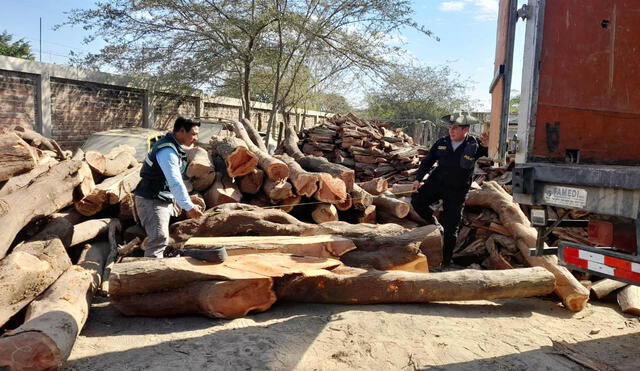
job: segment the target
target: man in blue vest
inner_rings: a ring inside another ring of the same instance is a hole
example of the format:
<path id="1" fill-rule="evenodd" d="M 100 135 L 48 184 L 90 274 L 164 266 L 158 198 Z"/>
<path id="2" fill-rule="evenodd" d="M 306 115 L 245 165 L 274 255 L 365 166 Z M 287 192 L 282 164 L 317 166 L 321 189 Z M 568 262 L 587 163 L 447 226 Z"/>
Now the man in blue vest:
<path id="1" fill-rule="evenodd" d="M 438 139 L 432 146 L 415 174 L 417 182 L 422 182 L 425 175 L 429 174 L 428 178 L 413 196 L 411 203 L 416 212 L 430 224 L 436 223 L 431 205 L 441 200 L 443 201 L 443 211 L 440 218 L 444 230 L 443 237 L 443 265 L 450 265 L 457 238 L 458 230 L 465 199 L 471 185 L 475 162 L 480 157 L 489 155 L 486 145 L 489 136 L 483 134 L 482 139 L 469 135 L 469 126 L 479 122 L 474 117 L 467 114 L 451 114 L 440 118 L 448 127 L 449 135 Z M 437 167 L 433 167 L 437 161 Z"/>
<path id="2" fill-rule="evenodd" d="M 174 201 L 184 210 L 189 218 L 197 218 L 203 215 L 201 208 L 192 203 L 183 180 L 187 165 L 187 155 L 182 146 L 189 147 L 197 142 L 200 123 L 180 116 L 174 123 L 173 132 L 169 133 L 155 143 L 145 159 L 140 173 L 141 179 L 135 191 L 135 205 L 140 222 L 147 235 L 145 257 L 154 257 L 159 258 L 164 256 L 164 251 L 169 241 L 169 221 L 174 211 Z"/>

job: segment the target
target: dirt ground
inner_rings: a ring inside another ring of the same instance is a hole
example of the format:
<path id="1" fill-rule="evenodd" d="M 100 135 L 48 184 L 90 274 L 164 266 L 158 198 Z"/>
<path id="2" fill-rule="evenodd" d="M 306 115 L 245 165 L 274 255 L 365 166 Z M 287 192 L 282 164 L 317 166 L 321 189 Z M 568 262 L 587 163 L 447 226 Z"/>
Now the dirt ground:
<path id="1" fill-rule="evenodd" d="M 569 313 L 552 298 L 521 299 L 406 305 L 370 305 L 360 306 L 278 303 L 269 311 L 234 320 L 218 320 L 201 317 L 154 318 L 129 318 L 119 315 L 104 298 L 94 303 L 90 317 L 67 363 L 66 370 L 185 370 L 200 369 L 223 370 L 412 370 L 425 369 L 448 370 L 583 370 L 582 366 L 554 351 L 551 340 L 568 342 L 580 351 L 595 359 L 622 370 L 640 370 L 640 319 L 621 314 L 614 303 L 593 303 L 580 313 Z"/>

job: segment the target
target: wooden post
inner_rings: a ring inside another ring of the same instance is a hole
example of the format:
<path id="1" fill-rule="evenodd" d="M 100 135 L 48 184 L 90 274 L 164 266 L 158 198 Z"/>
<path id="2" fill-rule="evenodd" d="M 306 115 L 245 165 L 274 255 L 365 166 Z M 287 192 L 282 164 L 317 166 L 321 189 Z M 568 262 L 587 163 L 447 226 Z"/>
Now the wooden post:
<path id="1" fill-rule="evenodd" d="M 280 121 L 278 131 L 278 136 L 277 143 L 280 144 L 283 138 L 284 123 Z"/>

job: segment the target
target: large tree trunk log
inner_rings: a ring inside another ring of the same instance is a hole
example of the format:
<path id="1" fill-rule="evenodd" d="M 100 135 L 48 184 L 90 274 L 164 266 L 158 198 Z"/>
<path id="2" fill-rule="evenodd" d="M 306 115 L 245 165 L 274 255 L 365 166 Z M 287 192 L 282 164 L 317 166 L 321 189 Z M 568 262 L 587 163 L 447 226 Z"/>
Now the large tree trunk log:
<path id="1" fill-rule="evenodd" d="M 380 195 L 378 196 L 373 196 L 373 203 L 377 208 L 378 212 L 386 212 L 398 218 L 404 218 L 410 213 L 411 207 L 409 203 L 400 200 L 396 198 Z"/>
<path id="2" fill-rule="evenodd" d="M 140 171 L 142 164 L 139 165 L 125 171 L 113 177 L 107 178 L 102 182 L 98 184 L 92 193 L 75 203 L 76 210 L 83 215 L 87 216 L 91 216 L 96 214 L 102 210 L 108 205 L 113 205 L 118 203 L 128 194 L 133 192 L 140 180 Z"/>
<path id="3" fill-rule="evenodd" d="M 633 285 L 628 285 L 628 286 L 619 291 L 617 295 L 617 300 L 621 308 L 622 312 L 640 316 L 640 287 Z"/>
<path id="4" fill-rule="evenodd" d="M 262 188 L 264 180 L 264 174 L 263 170 L 256 168 L 250 173 L 240 178 L 239 187 L 242 193 L 253 194 L 257 194 Z"/>
<path id="5" fill-rule="evenodd" d="M 5 181 L 16 175 L 25 173 L 36 167 L 38 160 L 37 152 L 23 140 L 13 132 L 0 133 L 0 182 Z"/>
<path id="6" fill-rule="evenodd" d="M 262 152 L 268 153 L 268 150 L 262 138 L 249 119 L 243 117 L 240 121 L 245 129 L 253 144 L 255 144 Z"/>
<path id="7" fill-rule="evenodd" d="M 218 173 L 213 184 L 204 195 L 204 200 L 208 209 L 225 203 L 235 203 L 241 201 L 242 195 L 236 184 L 228 177 Z"/>
<path id="8" fill-rule="evenodd" d="M 106 177 L 113 177 L 118 175 L 122 173 L 126 170 L 131 166 L 135 166 L 138 162 L 132 154 L 126 151 L 121 151 L 113 156 L 112 158 L 107 157 L 105 169 L 103 175 Z"/>
<path id="9" fill-rule="evenodd" d="M 296 205 L 300 204 L 300 202 L 302 198 L 302 196 L 298 195 L 294 195 L 291 197 L 281 201 L 279 204 L 279 209 L 285 212 L 291 212 Z"/>
<path id="10" fill-rule="evenodd" d="M 348 192 L 345 199 L 341 201 L 334 203 L 336 209 L 342 211 L 346 211 L 352 208 L 353 202 L 351 195 Z"/>
<path id="11" fill-rule="evenodd" d="M 228 281 L 209 281 L 189 283 L 180 288 L 162 292 L 134 295 L 113 297 L 112 302 L 115 308 L 125 315 L 130 316 L 145 316 L 160 317 L 199 314 L 210 317 L 231 319 L 245 316 L 250 312 L 262 312 L 270 308 L 277 299 L 272 289 L 272 277 L 257 278 Z"/>
<path id="12" fill-rule="evenodd" d="M 237 138 L 224 136 L 226 137 L 212 137 L 210 141 L 214 152 L 223 159 L 226 165 L 226 173 L 229 177 L 234 178 L 248 174 L 255 169 L 258 164 L 258 157 L 243 141 Z"/>
<path id="13" fill-rule="evenodd" d="M 32 146 L 44 150 L 48 150 L 54 152 L 59 160 L 64 160 L 67 158 L 64 152 L 55 140 L 47 138 L 43 136 L 35 131 L 20 125 L 18 125 L 13 128 L 15 130 L 15 134 L 28 143 Z"/>
<path id="14" fill-rule="evenodd" d="M 353 205 L 353 208 L 357 210 L 365 210 L 368 206 L 372 205 L 373 200 L 373 196 L 368 192 L 355 183 L 353 189 L 351 193 Z"/>
<path id="15" fill-rule="evenodd" d="M 293 158 L 285 154 L 276 157 L 278 158 L 286 163 L 289 168 L 289 178 L 295 189 L 297 194 L 303 196 L 310 197 L 314 195 L 318 189 L 318 182 L 320 178 L 319 174 L 317 174 L 305 171 Z"/>
<path id="16" fill-rule="evenodd" d="M 333 235 L 317 235 L 315 236 L 248 236 L 226 237 L 195 237 L 188 240 L 185 244 L 185 248 L 189 247 L 204 248 L 217 248 L 224 247 L 229 256 L 262 253 L 285 253 L 303 256 L 309 256 L 325 258 L 337 258 L 352 250 L 357 249 L 352 241 L 344 237 Z"/>
<path id="17" fill-rule="evenodd" d="M 325 173 L 318 173 L 319 177 L 319 183 L 318 191 L 313 195 L 318 201 L 332 203 L 337 203 L 345 200 L 347 196 L 347 192 L 345 183 L 340 179 L 336 178 L 329 174 Z"/>
<path id="18" fill-rule="evenodd" d="M 81 199 L 89 195 L 95 190 L 96 186 L 91 168 L 89 166 L 86 162 L 82 162 L 82 164 L 79 170 L 79 175 L 82 179 L 80 183 L 76 188 L 74 196 L 75 199 Z"/>
<path id="19" fill-rule="evenodd" d="M 559 266 L 557 256 L 529 256 L 529 249 L 536 247 L 537 231 L 531 226 L 529 221 L 513 198 L 495 181 L 483 182 L 481 190 L 471 190 L 466 202 L 467 205 L 489 207 L 499 214 L 502 225 L 508 229 L 517 243 L 519 249 L 524 257 L 531 266 L 538 266 L 546 268 L 555 275 L 557 284 L 555 292 L 562 299 L 565 306 L 572 311 L 579 311 L 585 308 L 589 298 L 589 292 L 565 267 Z"/>
<path id="20" fill-rule="evenodd" d="M 99 284 L 101 272 L 109 245 L 97 243 L 85 250 L 78 265 L 69 268 L 38 298 L 29 305 L 25 317 L 25 322 L 19 327 L 9 332 L 0 338 L 0 366 L 7 366 L 11 369 L 21 369 L 26 365 L 33 365 L 35 369 L 57 369 L 61 367 L 70 354 L 76 339 L 88 316 L 92 297 Z M 16 352 L 15 349 L 24 349 L 24 352 Z"/>
<path id="21" fill-rule="evenodd" d="M 73 202 L 73 190 L 81 182 L 81 177 L 78 172 L 82 162 L 68 160 L 55 165 L 47 172 L 35 179 L 33 183 L 28 186 L 0 198 L 0 224 L 2 228 L 0 235 L 0 259 L 5 255 L 18 232 L 31 221 L 41 217 L 50 215 Z"/>
<path id="22" fill-rule="evenodd" d="M 289 167 L 283 162 L 270 155 L 269 153 L 261 149 L 253 143 L 247 132 L 242 124 L 236 121 L 232 121 L 231 124 L 237 136 L 245 142 L 250 150 L 255 153 L 258 158 L 258 164 L 265 172 L 269 180 L 276 182 L 282 182 L 289 178 Z"/>
<path id="23" fill-rule="evenodd" d="M 387 191 L 388 187 L 388 181 L 384 178 L 378 177 L 366 182 L 362 182 L 357 184 L 369 193 L 373 195 L 379 195 Z"/>
<path id="24" fill-rule="evenodd" d="M 591 291 L 597 299 L 601 299 L 611 293 L 628 285 L 627 283 L 611 279 L 607 279 L 605 278 L 593 284 L 591 288 Z"/>
<path id="25" fill-rule="evenodd" d="M 268 198 L 274 203 L 287 199 L 293 196 L 292 185 L 288 182 L 283 182 L 277 183 L 268 179 L 264 182 L 263 189 Z"/>
<path id="26" fill-rule="evenodd" d="M 291 122 L 285 123 L 285 134 L 282 142 L 281 143 L 286 153 L 297 161 L 297 160 L 306 156 L 300 149 L 298 146 L 298 141 L 299 139 L 296 133 L 296 129 Z"/>
<path id="27" fill-rule="evenodd" d="M 93 239 L 102 234 L 105 234 L 108 230 L 109 223 L 115 219 L 107 218 L 101 219 L 94 219 L 90 220 L 77 224 L 73 226 L 73 236 L 71 241 L 70 246 L 74 246 L 85 242 Z"/>
<path id="28" fill-rule="evenodd" d="M 95 151 L 87 151 L 84 155 L 84 159 L 88 164 L 92 170 L 99 174 L 104 174 L 106 167 L 107 158 L 102 153 Z"/>
<path id="29" fill-rule="evenodd" d="M 545 295 L 553 291 L 555 282 L 553 274 L 539 267 L 498 271 L 465 270 L 452 272 L 427 274 L 396 271 L 387 272 L 373 271 L 351 268 L 339 268 L 332 271 L 317 271 L 310 275 L 289 276 L 276 280 L 275 288 L 278 299 L 292 301 L 343 304 L 415 303 L 422 303 L 438 301 L 487 300 L 495 299 L 527 297 Z"/>
<path id="30" fill-rule="evenodd" d="M 339 261 L 333 259 L 310 257 L 306 257 L 277 253 L 269 254 L 253 254 L 232 256 L 227 258 L 223 263 L 213 264 L 190 258 L 182 258 L 148 259 L 116 264 L 111 272 L 109 280 L 109 294 L 113 297 L 164 291 L 179 288 L 189 283 L 198 281 L 258 279 L 268 277 L 281 277 L 287 274 L 301 273 L 310 270 L 332 268 L 341 265 Z"/>
<path id="31" fill-rule="evenodd" d="M 355 173 L 353 170 L 341 165 L 331 163 L 326 159 L 322 157 L 310 156 L 306 156 L 295 160 L 304 168 L 304 169 L 319 172 L 327 173 L 342 180 L 345 184 L 347 193 L 353 191 L 353 186 L 355 182 Z"/>
<path id="32" fill-rule="evenodd" d="M 315 223 L 320 224 L 327 222 L 337 221 L 338 217 L 337 210 L 334 205 L 330 204 L 326 204 L 322 203 L 324 204 L 319 204 L 315 206 L 311 214 L 312 218 Z"/>
<path id="33" fill-rule="evenodd" d="M 249 205 L 243 205 L 249 210 L 234 210 L 216 209 L 202 217 L 197 219 L 192 219 L 172 224 L 171 229 L 171 235 L 176 242 L 183 242 L 192 237 L 205 237 L 251 235 L 299 235 L 310 230 L 319 229 L 318 225 L 302 222 L 287 213 L 277 209 L 263 209 Z"/>
<path id="34" fill-rule="evenodd" d="M 37 177 L 46 172 L 58 162 L 52 160 L 51 162 L 41 163 L 34 168 L 28 172 L 18 176 L 14 176 L 8 180 L 0 190 L 0 197 L 5 196 L 17 190 L 25 187 L 29 185 Z"/>
<path id="35" fill-rule="evenodd" d="M 199 191 L 204 191 L 210 187 L 215 180 L 216 174 L 207 151 L 200 147 L 194 147 L 187 150 L 189 162 L 186 172 L 187 177 L 191 178 L 194 190 Z"/>
<path id="36" fill-rule="evenodd" d="M 62 242 L 65 248 L 69 248 L 73 239 L 74 225 L 79 223 L 86 218 L 79 213 L 74 209 L 71 210 L 52 214 L 48 223 L 35 235 L 27 241 L 45 241 L 54 238 L 59 238 Z"/>
<path id="37" fill-rule="evenodd" d="M 366 209 L 362 210 L 357 210 L 353 208 L 344 212 L 340 213 L 340 219 L 350 223 L 356 224 L 363 223 L 376 224 L 377 220 L 376 205 L 369 205 Z"/>
<path id="38" fill-rule="evenodd" d="M 70 260 L 62 243 L 57 237 L 46 241 L 37 241 L 25 243 L 16 247 L 12 253 L 0 261 L 0 326 L 4 325 L 8 319 L 28 304 L 54 282 L 71 264 Z"/>

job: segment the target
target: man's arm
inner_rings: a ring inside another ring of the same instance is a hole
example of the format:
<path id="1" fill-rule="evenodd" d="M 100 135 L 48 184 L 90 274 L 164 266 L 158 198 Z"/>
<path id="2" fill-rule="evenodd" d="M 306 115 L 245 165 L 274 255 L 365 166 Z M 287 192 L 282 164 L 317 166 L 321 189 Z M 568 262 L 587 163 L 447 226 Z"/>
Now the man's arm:
<path id="1" fill-rule="evenodd" d="M 176 152 L 171 148 L 162 148 L 157 152 L 156 157 L 158 163 L 164 174 L 171 192 L 175 198 L 180 208 L 186 211 L 189 211 L 195 207 L 190 198 L 181 176 L 179 169 L 179 159 Z"/>
<path id="2" fill-rule="evenodd" d="M 481 137 L 480 138 L 480 146 L 479 146 L 476 154 L 476 158 L 489 156 L 488 155 L 488 150 L 489 134 L 487 133 L 482 133 Z"/>
<path id="3" fill-rule="evenodd" d="M 437 148 L 436 150 L 438 144 L 440 140 L 437 140 L 432 146 L 426 156 L 422 161 L 418 169 L 415 174 L 416 181 L 421 182 L 426 174 L 429 172 L 437 160 L 436 154 Z"/>

